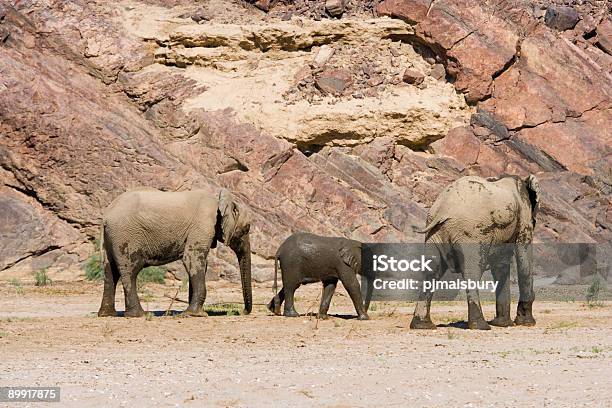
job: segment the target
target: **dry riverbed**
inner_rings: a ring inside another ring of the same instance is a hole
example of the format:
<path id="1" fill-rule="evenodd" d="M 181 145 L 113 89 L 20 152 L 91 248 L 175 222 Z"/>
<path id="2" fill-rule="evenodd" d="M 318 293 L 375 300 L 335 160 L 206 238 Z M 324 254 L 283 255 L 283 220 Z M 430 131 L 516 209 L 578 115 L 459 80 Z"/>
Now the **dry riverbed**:
<path id="1" fill-rule="evenodd" d="M 292 319 L 273 316 L 263 306 L 273 294 L 268 283 L 254 286 L 256 307 L 250 316 L 235 315 L 241 298 L 240 286 L 225 282 L 208 282 L 208 318 L 163 317 L 179 284 L 149 284 L 140 291 L 144 309 L 154 312 L 142 319 L 96 318 L 102 283 L 76 282 L 57 282 L 47 287 L 1 282 L 0 293 L 0 386 L 61 386 L 61 406 L 87 407 L 124 406 L 313 406 L 346 407 L 377 406 L 480 407 L 607 406 L 612 398 L 612 303 L 589 309 L 583 302 L 539 302 L 535 307 L 537 327 L 494 328 L 488 332 L 470 331 L 457 324 L 467 316 L 464 302 L 441 302 L 433 305 L 432 317 L 440 326 L 436 331 L 417 331 L 408 329 L 414 304 L 374 302 L 370 322 L 347 318 L 355 312 L 342 288 L 334 297 L 330 313 L 338 315 L 322 322 L 310 315 Z M 316 311 L 320 285 L 300 288 L 296 307 L 300 313 Z M 494 314 L 494 304 L 488 301 L 484 306 L 488 317 Z M 174 300 L 171 310 L 179 311 L 186 305 Z M 186 290 L 181 290 L 177 298 L 186 299 Z"/>

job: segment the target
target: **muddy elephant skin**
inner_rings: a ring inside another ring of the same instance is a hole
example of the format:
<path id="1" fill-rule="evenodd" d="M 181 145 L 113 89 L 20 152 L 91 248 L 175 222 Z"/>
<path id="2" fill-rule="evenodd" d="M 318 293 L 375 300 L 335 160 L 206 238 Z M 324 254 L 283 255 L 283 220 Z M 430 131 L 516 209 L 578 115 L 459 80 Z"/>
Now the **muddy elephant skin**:
<path id="1" fill-rule="evenodd" d="M 484 319 L 480 303 L 478 289 L 467 289 L 468 313 L 468 328 L 490 330 L 489 323 L 497 326 L 536 325 L 532 313 L 532 305 L 534 300 L 531 245 L 539 201 L 539 186 L 535 176 L 531 175 L 524 179 L 514 176 L 491 179 L 469 176 L 457 180 L 442 191 L 432 206 L 427 217 L 427 225 L 424 230 L 426 243 L 434 244 L 439 254 L 439 264 L 434 270 L 432 278 L 439 279 L 448 268 L 462 274 L 464 279 L 476 281 L 481 279 L 483 273 L 489 266 L 494 278 L 498 283 L 496 289 L 496 317 L 488 323 Z M 431 292 L 421 292 L 410 328 L 421 329 L 436 329 L 430 317 Z M 516 262 L 520 295 L 514 323 L 510 317 L 510 264 L 513 258 Z"/>
<path id="2" fill-rule="evenodd" d="M 117 282 L 121 280 L 125 296 L 125 317 L 136 317 L 144 315 L 137 293 L 136 281 L 138 273 L 145 267 L 164 264 L 181 259 L 189 276 L 189 305 L 184 313 L 193 316 L 204 316 L 203 306 L 206 295 L 205 277 L 209 250 L 216 246 L 217 241 L 225 243 L 236 253 L 239 262 L 244 303 L 244 313 L 250 313 L 252 306 L 251 271 L 251 256 L 249 236 L 250 224 L 246 207 L 235 200 L 231 193 L 223 188 L 217 197 L 205 191 L 165 192 L 152 189 L 140 189 L 124 193 L 114 200 L 103 214 L 102 241 L 101 247 L 104 267 L 104 291 L 98 316 L 115 316 L 115 293 Z"/>
<path id="3" fill-rule="evenodd" d="M 278 315 L 281 305 L 284 301 L 284 316 L 291 317 L 299 316 L 294 307 L 294 292 L 300 285 L 318 282 L 323 282 L 323 291 L 319 313 L 319 318 L 326 318 L 332 297 L 339 279 L 343 284 L 350 296 L 360 320 L 368 320 L 367 306 L 364 307 L 359 283 L 356 276 L 361 270 L 361 242 L 339 237 L 325 237 L 307 233 L 295 233 L 285 240 L 278 249 L 275 258 L 275 281 L 274 286 L 276 291 L 279 265 L 281 270 L 283 287 L 268 305 L 268 309 Z"/>

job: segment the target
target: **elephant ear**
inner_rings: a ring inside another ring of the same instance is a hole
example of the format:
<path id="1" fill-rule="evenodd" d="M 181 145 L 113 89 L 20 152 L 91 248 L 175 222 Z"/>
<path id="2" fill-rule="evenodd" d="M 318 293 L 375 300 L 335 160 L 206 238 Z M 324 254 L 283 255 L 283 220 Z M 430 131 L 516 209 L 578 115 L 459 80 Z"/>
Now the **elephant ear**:
<path id="1" fill-rule="evenodd" d="M 245 206 L 237 202 L 229 190 L 225 189 L 221 189 L 219 196 L 219 200 L 218 211 L 220 219 L 221 234 L 222 242 L 229 245 L 232 240 L 238 235 L 241 235 L 248 232 L 247 211 Z"/>
<path id="2" fill-rule="evenodd" d="M 339 248 L 339 254 L 344 263 L 354 270 L 358 272 L 357 269 L 359 267 L 360 261 L 356 256 L 356 252 L 359 251 L 360 256 L 361 243 L 357 244 L 357 248 L 349 241 L 344 245 Z"/>
<path id="3" fill-rule="evenodd" d="M 529 197 L 531 208 L 532 225 L 535 226 L 536 222 L 536 215 L 539 209 L 539 199 L 540 191 L 539 182 L 535 175 L 530 174 L 524 181 Z"/>

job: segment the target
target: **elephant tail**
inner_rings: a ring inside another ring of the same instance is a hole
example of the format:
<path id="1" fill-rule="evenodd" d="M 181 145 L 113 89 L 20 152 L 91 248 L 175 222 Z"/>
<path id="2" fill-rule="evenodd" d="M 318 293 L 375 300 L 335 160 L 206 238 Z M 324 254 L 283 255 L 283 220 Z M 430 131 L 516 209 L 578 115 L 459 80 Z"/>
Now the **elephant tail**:
<path id="1" fill-rule="evenodd" d="M 434 217 L 425 227 L 424 229 L 416 231 L 423 234 L 428 233 L 435 228 L 441 225 L 449 219 L 449 217 L 437 218 L 439 217 Z"/>
<path id="2" fill-rule="evenodd" d="M 100 233 L 98 243 L 100 270 L 104 271 L 106 261 L 106 253 L 104 245 L 104 224 L 103 222 L 100 229 Z"/>
<path id="3" fill-rule="evenodd" d="M 274 263 L 274 280 L 273 289 L 275 294 L 274 297 L 274 305 L 279 304 L 278 287 L 278 278 L 279 258 L 278 254 L 279 253 L 275 254 Z"/>

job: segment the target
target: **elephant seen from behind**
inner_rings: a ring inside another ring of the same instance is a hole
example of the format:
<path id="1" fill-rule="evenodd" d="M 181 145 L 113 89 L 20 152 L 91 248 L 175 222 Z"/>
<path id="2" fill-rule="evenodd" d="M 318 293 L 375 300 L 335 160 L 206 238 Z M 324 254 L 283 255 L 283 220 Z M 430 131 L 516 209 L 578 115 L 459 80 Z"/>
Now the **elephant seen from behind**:
<path id="1" fill-rule="evenodd" d="M 531 246 L 539 202 L 539 185 L 535 176 L 530 175 L 524 179 L 514 176 L 508 176 L 497 179 L 485 179 L 473 176 L 463 177 L 445 188 L 439 195 L 429 211 L 424 231 L 426 244 L 433 244 L 439 255 L 433 275 L 427 278 L 439 279 L 449 269 L 460 272 L 466 280 L 480 280 L 485 270 L 490 267 L 493 277 L 498 283 L 496 289 L 496 317 L 488 323 L 484 318 L 477 289 L 467 289 L 468 315 L 468 328 L 488 330 L 491 326 L 534 325 L 532 306 L 534 299 Z M 436 329 L 430 318 L 430 308 L 433 292 L 420 292 L 413 318 L 410 327 L 416 329 Z M 510 318 L 510 264 L 514 256 L 516 262 L 520 295 L 514 322 Z"/>
<path id="2" fill-rule="evenodd" d="M 239 265 L 244 303 L 244 313 L 250 314 L 252 307 L 251 268 L 251 255 L 249 235 L 250 223 L 246 207 L 237 201 L 228 190 L 222 189 L 218 196 L 202 190 L 178 192 L 164 192 L 153 189 L 140 189 L 123 193 L 110 204 L 103 214 L 102 239 L 101 249 L 104 268 L 104 291 L 98 316 L 115 316 L 115 292 L 118 281 L 122 282 L 125 299 L 125 317 L 136 317 L 144 315 L 137 293 L 136 281 L 138 273 L 145 267 L 164 264 L 181 259 L 189 276 L 189 304 L 184 315 L 204 316 L 203 306 L 206 296 L 205 276 L 207 268 L 207 257 L 210 249 L 215 247 L 218 241 L 226 244 L 236 253 Z"/>

